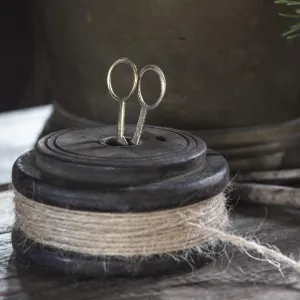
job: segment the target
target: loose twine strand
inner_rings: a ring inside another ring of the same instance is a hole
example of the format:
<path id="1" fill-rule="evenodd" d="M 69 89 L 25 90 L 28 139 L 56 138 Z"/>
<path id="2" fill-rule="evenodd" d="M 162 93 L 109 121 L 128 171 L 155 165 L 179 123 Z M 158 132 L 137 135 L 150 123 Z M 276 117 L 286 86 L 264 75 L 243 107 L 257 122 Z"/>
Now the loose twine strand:
<path id="1" fill-rule="evenodd" d="M 75 252 L 87 255 L 97 256 L 148 257 L 152 255 L 163 255 L 167 254 L 171 256 L 178 251 L 197 249 L 200 253 L 202 250 L 201 245 L 213 245 L 218 241 L 236 246 L 249 257 L 254 257 L 247 251 L 254 251 L 260 254 L 264 260 L 275 266 L 281 271 L 282 265 L 291 267 L 300 274 L 300 262 L 293 259 L 281 253 L 278 249 L 265 246 L 259 243 L 234 234 L 228 231 L 230 223 L 229 216 L 226 206 L 226 196 L 222 193 L 210 199 L 192 205 L 180 207 L 174 209 L 143 213 L 105 213 L 70 210 L 65 208 L 56 207 L 33 201 L 16 192 L 14 198 L 16 217 L 16 227 L 22 230 L 25 235 L 34 242 L 60 250 Z"/>

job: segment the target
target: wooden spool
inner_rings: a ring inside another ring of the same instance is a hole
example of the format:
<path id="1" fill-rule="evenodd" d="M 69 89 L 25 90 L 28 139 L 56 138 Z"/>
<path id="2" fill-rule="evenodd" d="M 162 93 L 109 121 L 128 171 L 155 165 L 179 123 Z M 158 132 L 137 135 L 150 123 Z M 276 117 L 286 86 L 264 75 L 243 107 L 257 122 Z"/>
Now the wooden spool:
<path id="1" fill-rule="evenodd" d="M 13 167 L 12 177 L 15 190 L 27 198 L 50 205 L 75 210 L 102 212 L 147 212 L 174 208 L 199 202 L 213 197 L 224 190 L 228 182 L 229 172 L 227 162 L 223 157 L 207 148 L 205 142 L 190 133 L 168 128 L 145 126 L 142 141 L 139 145 L 127 146 L 118 146 L 115 138 L 116 126 L 106 126 L 108 127 L 81 129 L 70 129 L 51 134 L 41 139 L 34 149 L 19 157 Z M 122 257 L 91 257 L 76 253 L 58 251 L 32 242 L 20 230 L 15 229 L 12 234 L 12 242 L 18 258 L 40 267 L 80 276 L 139 276 L 163 273 L 188 266 L 188 261 L 175 262 L 170 256 L 154 255 L 146 259 Z M 208 259 L 197 254 L 195 260 L 198 266 L 206 262 Z M 126 126 L 126 135 L 133 136 L 135 126 Z M 106 263 L 106 268 L 103 267 L 103 259 Z"/>

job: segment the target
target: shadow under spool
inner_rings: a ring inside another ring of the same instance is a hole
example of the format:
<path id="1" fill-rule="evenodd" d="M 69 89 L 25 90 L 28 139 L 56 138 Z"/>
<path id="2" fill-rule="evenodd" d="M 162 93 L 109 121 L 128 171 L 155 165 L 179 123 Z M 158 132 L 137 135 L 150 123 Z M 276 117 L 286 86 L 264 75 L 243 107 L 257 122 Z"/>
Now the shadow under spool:
<path id="1" fill-rule="evenodd" d="M 206 148 L 205 142 L 190 133 L 168 128 L 145 126 L 140 145 L 118 146 L 114 137 L 116 130 L 115 126 L 105 126 L 100 128 L 70 129 L 51 134 L 39 140 L 35 148 L 19 157 L 13 167 L 12 178 L 14 187 L 18 193 L 31 200 L 58 207 L 85 211 L 119 213 L 148 212 L 174 208 L 192 204 L 209 199 L 224 191 L 229 179 L 228 164 L 222 156 Z M 43 246 L 28 239 L 22 231 L 16 227 L 12 234 L 12 243 L 18 258 L 39 267 L 76 276 L 92 277 L 113 276 L 148 276 L 191 267 L 186 260 L 175 261 L 170 255 L 153 255 L 144 259 L 140 257 L 104 256 L 94 257 Z M 195 265 L 199 266 L 207 262 L 207 258 L 195 252 L 193 258 Z M 126 126 L 126 136 L 133 136 L 135 126 Z M 180 252 L 170 254 L 180 255 Z M 183 249 L 183 253 L 188 249 Z"/>

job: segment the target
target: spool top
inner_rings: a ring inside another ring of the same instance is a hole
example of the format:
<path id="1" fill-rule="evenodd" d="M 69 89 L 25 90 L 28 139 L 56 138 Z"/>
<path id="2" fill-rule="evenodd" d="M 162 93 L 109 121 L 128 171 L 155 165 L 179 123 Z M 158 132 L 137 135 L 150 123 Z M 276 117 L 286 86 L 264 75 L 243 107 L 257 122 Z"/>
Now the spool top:
<path id="1" fill-rule="evenodd" d="M 38 142 L 36 149 L 36 162 L 38 167 L 46 174 L 51 177 L 71 181 L 83 182 L 120 186 L 129 184 L 136 185 L 143 183 L 173 176 L 188 172 L 192 169 L 203 169 L 205 164 L 206 152 L 206 144 L 199 138 L 188 133 L 173 129 L 168 128 L 146 127 L 143 133 L 143 139 L 139 145 L 123 146 L 119 146 L 116 140 L 115 133 L 115 126 L 101 127 L 103 128 L 93 129 L 67 130 L 50 135 L 43 138 Z M 132 136 L 135 128 L 132 126 L 127 126 L 127 132 L 128 136 Z"/>

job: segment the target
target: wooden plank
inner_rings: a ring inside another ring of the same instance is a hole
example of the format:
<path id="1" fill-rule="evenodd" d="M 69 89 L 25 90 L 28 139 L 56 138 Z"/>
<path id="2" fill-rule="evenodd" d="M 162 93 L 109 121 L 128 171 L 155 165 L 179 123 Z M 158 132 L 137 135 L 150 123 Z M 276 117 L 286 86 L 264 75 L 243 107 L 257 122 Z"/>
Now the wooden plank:
<path id="1" fill-rule="evenodd" d="M 46 120 L 51 113 L 52 109 L 51 105 L 44 106 L 10 112 L 0 114 L 0 185 L 10 182 L 11 170 L 12 165 L 18 156 L 19 156 L 26 151 L 32 148 L 42 129 Z"/>
<path id="2" fill-rule="evenodd" d="M 216 299 L 229 299 L 234 300 L 247 299 L 300 300 L 300 277 L 288 269 L 284 270 L 284 278 L 275 267 L 266 262 L 260 262 L 245 256 L 236 249 L 230 247 L 212 263 L 199 270 L 195 270 L 188 273 L 176 274 L 154 278 L 74 281 L 64 277 L 45 273 L 23 265 L 17 262 L 13 253 L 10 241 L 10 233 L 14 220 L 13 215 L 12 192 L 6 191 L 0 193 L 0 209 L 1 213 L 0 224 L 0 299 L 7 300 L 44 299 L 53 299 L 58 300 L 62 299 L 83 300 L 106 299 L 110 300 L 121 299 L 135 300 L 146 299 L 187 299 L 205 299 L 209 300 Z M 261 206 L 243 206 L 236 208 L 233 214 L 233 224 L 241 234 L 255 235 L 265 243 L 271 243 L 277 246 L 286 254 L 298 255 L 300 247 L 300 211 L 281 208 L 271 208 L 267 210 Z"/>

